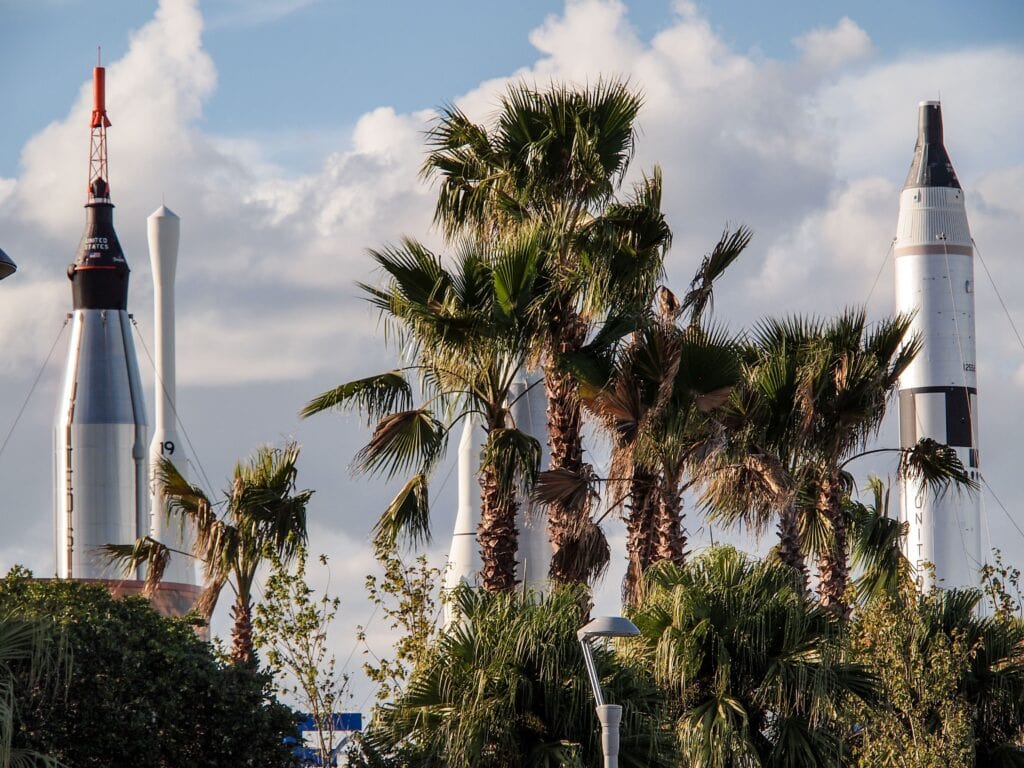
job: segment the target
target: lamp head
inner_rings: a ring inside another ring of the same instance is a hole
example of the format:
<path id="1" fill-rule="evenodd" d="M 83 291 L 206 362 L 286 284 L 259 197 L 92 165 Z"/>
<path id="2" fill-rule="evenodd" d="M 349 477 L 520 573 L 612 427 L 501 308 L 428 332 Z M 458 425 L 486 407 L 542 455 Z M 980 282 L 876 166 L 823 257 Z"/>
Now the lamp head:
<path id="1" fill-rule="evenodd" d="M 17 269 L 16 265 L 10 257 L 0 249 L 0 281 L 14 273 Z"/>
<path id="2" fill-rule="evenodd" d="M 589 642 L 598 638 L 639 636 L 640 630 L 629 620 L 620 616 L 595 617 L 578 631 L 577 635 L 580 642 Z"/>

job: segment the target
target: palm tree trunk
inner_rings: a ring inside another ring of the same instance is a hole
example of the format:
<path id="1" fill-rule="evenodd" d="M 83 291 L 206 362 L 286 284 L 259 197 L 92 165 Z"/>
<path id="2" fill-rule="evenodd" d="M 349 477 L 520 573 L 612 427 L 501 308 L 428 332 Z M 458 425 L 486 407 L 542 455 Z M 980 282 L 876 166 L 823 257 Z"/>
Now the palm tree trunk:
<path id="1" fill-rule="evenodd" d="M 669 561 L 679 566 L 683 565 L 685 561 L 686 536 L 682 524 L 682 499 L 677 483 L 663 476 L 658 493 L 658 507 L 655 516 L 656 541 L 655 545 L 654 562 Z"/>
<path id="2" fill-rule="evenodd" d="M 574 377 L 559 366 L 557 356 L 579 349 L 585 338 L 586 327 L 570 305 L 554 311 L 549 330 L 555 354 L 548 353 L 544 362 L 545 384 L 548 398 L 547 421 L 550 455 L 549 470 L 563 470 L 582 476 L 584 468 L 582 445 L 582 411 Z M 570 503 L 556 501 L 550 504 L 548 511 L 548 527 L 553 550 L 549 576 L 555 583 L 585 583 L 589 571 L 588 564 L 578 557 L 567 556 L 568 552 L 579 551 L 571 543 L 582 534 L 589 510 Z"/>
<path id="3" fill-rule="evenodd" d="M 778 526 L 779 541 L 778 554 L 779 560 L 794 569 L 798 575 L 798 587 L 806 592 L 808 588 L 808 575 L 803 552 L 800 544 L 799 529 L 799 512 L 794 502 L 790 501 L 780 510 Z"/>
<path id="4" fill-rule="evenodd" d="M 483 589 L 489 592 L 506 592 L 514 589 L 516 581 L 516 561 L 518 531 L 516 525 L 517 504 L 514 491 L 501 482 L 492 463 L 482 467 L 479 480 L 481 489 L 481 521 L 478 528 L 478 540 L 481 547 L 482 568 L 481 579 Z"/>
<path id="5" fill-rule="evenodd" d="M 237 597 L 231 611 L 233 621 L 232 636 L 232 644 L 230 652 L 230 659 L 233 664 L 248 667 L 255 667 L 255 656 L 253 648 L 251 616 L 252 606 L 250 601 L 240 593 Z"/>
<path id="6" fill-rule="evenodd" d="M 849 580 L 849 570 L 847 554 L 848 542 L 847 524 L 842 507 L 842 489 L 835 476 L 828 476 L 821 483 L 817 503 L 819 512 L 828 522 L 832 531 L 832 536 L 818 560 L 819 582 L 818 592 L 821 605 L 830 609 L 838 616 L 844 618 L 850 613 L 845 596 Z"/>
<path id="7" fill-rule="evenodd" d="M 630 512 L 626 518 L 628 566 L 623 582 L 623 600 L 625 605 L 631 607 L 638 605 L 642 596 L 643 586 L 642 582 L 644 572 L 653 560 L 655 549 L 655 516 L 658 505 L 657 478 L 651 473 L 635 467 L 630 489 Z"/>

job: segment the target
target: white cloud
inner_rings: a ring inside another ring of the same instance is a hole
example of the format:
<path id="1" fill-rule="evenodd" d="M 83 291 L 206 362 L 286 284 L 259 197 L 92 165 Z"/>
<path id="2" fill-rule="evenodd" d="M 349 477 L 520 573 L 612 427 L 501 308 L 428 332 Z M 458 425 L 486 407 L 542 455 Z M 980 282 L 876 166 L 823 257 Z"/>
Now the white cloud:
<path id="1" fill-rule="evenodd" d="M 803 63 L 811 69 L 821 71 L 833 70 L 870 55 L 874 49 L 869 37 L 865 31 L 849 18 L 844 16 L 834 28 L 821 28 L 815 29 L 795 39 L 794 44 L 802 53 Z"/>

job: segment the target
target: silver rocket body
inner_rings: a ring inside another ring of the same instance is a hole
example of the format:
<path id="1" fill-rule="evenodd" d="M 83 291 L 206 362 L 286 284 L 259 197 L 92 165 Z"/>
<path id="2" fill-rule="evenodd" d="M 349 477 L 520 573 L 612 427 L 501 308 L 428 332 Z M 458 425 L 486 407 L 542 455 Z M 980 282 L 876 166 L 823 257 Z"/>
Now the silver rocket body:
<path id="1" fill-rule="evenodd" d="M 900 444 L 907 449 L 926 437 L 953 447 L 969 475 L 976 480 L 982 478 L 978 445 L 978 395 L 976 366 L 973 250 L 962 189 L 944 148 L 940 106 L 936 101 L 919 104 L 919 132 L 913 165 L 901 195 L 894 254 L 897 311 L 915 313 L 911 332 L 922 336 L 922 350 L 899 380 Z M 941 495 L 928 490 L 920 480 L 907 479 L 901 487 L 901 519 L 909 524 L 904 552 L 916 570 L 923 589 L 932 585 L 932 576 L 926 564 L 934 566 L 934 577 L 940 587 L 978 586 L 982 566 L 979 493 L 965 489 L 951 489 Z"/>
<path id="2" fill-rule="evenodd" d="M 147 235 L 154 285 L 155 406 L 154 433 L 149 449 L 150 486 L 152 512 L 150 526 L 153 538 L 176 550 L 168 562 L 164 577 L 165 582 L 196 585 L 195 565 L 191 558 L 179 553 L 191 553 L 195 533 L 188 524 L 183 526 L 180 519 L 168 519 L 166 498 L 163 492 L 158 469 L 161 459 L 168 459 L 185 479 L 189 479 L 189 464 L 184 445 L 177 432 L 176 390 L 175 317 L 174 286 L 180 236 L 180 218 L 164 205 L 147 218 Z"/>
<path id="3" fill-rule="evenodd" d="M 57 576 L 65 578 L 114 578 L 122 576 L 104 562 L 96 550 L 107 543 L 128 544 L 149 533 L 148 468 L 146 458 L 148 432 L 141 381 L 131 331 L 131 319 L 125 307 L 127 292 L 127 267 L 112 228 L 111 205 L 102 200 L 91 202 L 86 232 L 76 261 L 68 271 L 75 287 L 69 349 L 55 423 L 55 515 Z"/>

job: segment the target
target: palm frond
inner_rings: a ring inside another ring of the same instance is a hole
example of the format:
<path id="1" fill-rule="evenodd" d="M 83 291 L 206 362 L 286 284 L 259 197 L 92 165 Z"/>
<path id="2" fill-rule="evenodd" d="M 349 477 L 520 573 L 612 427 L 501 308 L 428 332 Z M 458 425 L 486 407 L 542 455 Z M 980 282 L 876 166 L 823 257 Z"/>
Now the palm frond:
<path id="1" fill-rule="evenodd" d="M 899 470 L 901 476 L 922 481 L 933 492 L 941 496 L 952 486 L 965 487 L 971 490 L 977 490 L 979 486 L 978 482 L 970 477 L 959 458 L 954 448 L 940 443 L 930 438 L 922 438 L 919 442 L 909 449 L 901 451 Z"/>
<path id="2" fill-rule="evenodd" d="M 390 414 L 378 423 L 368 444 L 357 454 L 356 463 L 360 470 L 372 473 L 382 473 L 388 478 L 414 470 L 425 473 L 429 472 L 443 454 L 447 443 L 447 428 L 427 409 L 422 408 Z"/>
<path id="3" fill-rule="evenodd" d="M 385 373 L 345 383 L 323 393 L 309 402 L 300 412 L 300 417 L 305 418 L 330 409 L 344 409 L 354 407 L 365 415 L 369 423 L 380 419 L 397 409 L 406 409 L 412 406 L 412 394 L 411 387 L 402 371 L 393 370 Z"/>
<path id="4" fill-rule="evenodd" d="M 691 283 L 690 288 L 683 300 L 682 310 L 690 309 L 690 324 L 698 324 L 706 308 L 713 308 L 713 284 L 748 246 L 754 233 L 743 225 L 732 231 L 726 228 L 712 251 L 705 256 Z"/>
<path id="5" fill-rule="evenodd" d="M 165 545 L 149 536 L 138 538 L 133 544 L 107 544 L 97 548 L 108 563 L 119 567 L 125 578 L 133 579 L 140 568 L 146 567 L 145 585 L 143 595 L 151 598 L 162 579 L 172 555 L 170 549 Z"/>
<path id="6" fill-rule="evenodd" d="M 394 548 L 399 538 L 404 538 L 412 545 L 430 542 L 428 478 L 424 473 L 417 473 L 405 483 L 374 526 L 374 544 L 378 551 L 389 551 Z"/>

